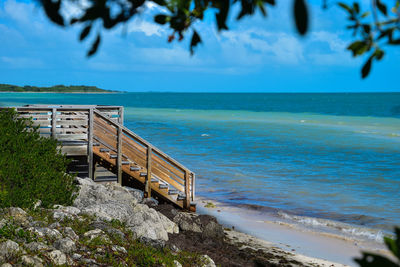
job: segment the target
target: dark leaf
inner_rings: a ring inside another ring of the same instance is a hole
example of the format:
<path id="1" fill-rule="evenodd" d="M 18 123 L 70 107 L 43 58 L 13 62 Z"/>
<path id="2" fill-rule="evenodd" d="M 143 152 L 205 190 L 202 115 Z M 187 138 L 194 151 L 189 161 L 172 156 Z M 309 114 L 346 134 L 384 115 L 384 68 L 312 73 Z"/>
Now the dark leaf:
<path id="1" fill-rule="evenodd" d="M 81 32 L 80 35 L 79 40 L 82 41 L 87 37 L 90 32 L 92 25 L 93 24 L 90 24 L 85 27 L 84 28 Z"/>
<path id="2" fill-rule="evenodd" d="M 363 253 L 363 258 L 359 259 L 355 259 L 355 260 L 360 266 L 367 267 L 398 267 L 398 265 L 387 258 L 384 257 L 376 254 L 368 253 Z"/>
<path id="3" fill-rule="evenodd" d="M 70 21 L 71 26 L 72 25 L 79 21 L 80 20 L 76 18 L 72 18 Z"/>
<path id="4" fill-rule="evenodd" d="M 346 4 L 341 2 L 339 3 L 338 4 L 338 5 L 350 13 L 352 13 L 352 9 Z"/>
<path id="5" fill-rule="evenodd" d="M 382 59 L 384 55 L 384 51 L 378 48 L 377 48 L 374 53 L 375 56 L 377 60 L 381 60 Z M 388 243 L 386 243 L 386 239 L 390 239 L 391 238 L 386 238 L 385 236 L 385 241 L 386 245 L 388 245 Z M 394 245 L 395 245 L 394 240 L 392 240 Z"/>
<path id="6" fill-rule="evenodd" d="M 364 41 L 355 41 L 347 47 L 347 49 L 352 51 L 353 55 L 353 57 L 357 56 L 362 54 L 368 50 L 368 44 Z"/>
<path id="7" fill-rule="evenodd" d="M 298 32 L 302 35 L 303 35 L 307 32 L 308 26 L 308 11 L 305 3 L 304 1 L 306 0 L 295 0 L 294 5 L 294 13 L 295 21 Z"/>
<path id="8" fill-rule="evenodd" d="M 370 34 L 371 26 L 368 24 L 363 24 L 363 28 L 365 32 L 365 33 Z"/>
<path id="9" fill-rule="evenodd" d="M 161 15 L 156 15 L 154 18 L 155 22 L 159 24 L 165 24 L 167 21 L 168 16 L 164 15 L 163 15 L 159 14 Z"/>
<path id="10" fill-rule="evenodd" d="M 51 0 L 41 0 L 41 2 L 44 8 L 46 14 L 50 20 L 57 24 L 61 26 L 64 26 L 64 20 L 62 16 L 61 16 L 59 12 L 61 3 L 60 0 L 54 2 Z"/>
<path id="11" fill-rule="evenodd" d="M 194 30 L 193 33 L 190 45 L 190 51 L 192 56 L 194 53 L 194 47 L 196 47 L 200 42 L 201 44 L 201 39 L 198 33 Z"/>
<path id="12" fill-rule="evenodd" d="M 387 16 L 387 9 L 386 5 L 381 2 L 380 0 L 376 0 L 376 3 L 379 10 L 386 16 Z"/>
<path id="13" fill-rule="evenodd" d="M 369 57 L 369 58 L 362 68 L 361 74 L 362 72 L 362 77 L 363 79 L 367 77 L 369 74 L 371 69 L 373 57 L 374 57 L 373 55 Z M 385 265 L 379 265 L 382 266 L 387 266 Z"/>
<path id="14" fill-rule="evenodd" d="M 98 34 L 95 40 L 92 45 L 92 46 L 90 50 L 87 54 L 88 58 L 89 57 L 93 55 L 97 52 L 101 39 L 101 38 L 100 34 Z"/>
<path id="15" fill-rule="evenodd" d="M 226 22 L 230 6 L 230 4 L 229 0 L 222 0 L 218 2 L 219 6 L 219 11 L 216 15 L 218 30 L 227 30 L 228 28 L 226 24 Z"/>
<path id="16" fill-rule="evenodd" d="M 263 1 L 273 6 L 275 5 L 275 0 L 265 0 Z"/>
<path id="17" fill-rule="evenodd" d="M 360 8 L 358 3 L 356 2 L 354 2 L 353 5 L 353 10 L 358 14 L 360 12 Z"/>

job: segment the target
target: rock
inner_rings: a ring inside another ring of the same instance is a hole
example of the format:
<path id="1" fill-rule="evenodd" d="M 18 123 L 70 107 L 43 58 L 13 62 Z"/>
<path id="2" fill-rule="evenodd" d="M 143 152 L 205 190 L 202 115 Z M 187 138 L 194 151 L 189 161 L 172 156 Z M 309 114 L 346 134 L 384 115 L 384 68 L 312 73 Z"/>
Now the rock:
<path id="1" fill-rule="evenodd" d="M 108 203 L 96 204 L 94 204 L 82 209 L 82 213 L 90 215 L 95 216 L 102 220 L 106 221 L 110 221 L 114 219 L 120 220 L 121 221 L 125 221 L 130 217 L 130 213 L 129 212 L 132 208 L 132 206 L 122 203 L 114 201 L 109 201 Z"/>
<path id="2" fill-rule="evenodd" d="M 78 260 L 82 258 L 82 255 L 77 253 L 73 253 L 71 256 L 72 259 L 74 260 Z"/>
<path id="3" fill-rule="evenodd" d="M 91 230 L 85 233 L 84 234 L 85 237 L 89 237 L 90 239 L 91 240 L 101 235 L 102 235 L 106 234 L 100 229 L 93 229 L 95 230 Z"/>
<path id="4" fill-rule="evenodd" d="M 216 266 L 213 260 L 207 255 L 203 255 L 201 258 L 202 263 L 201 267 L 216 267 Z"/>
<path id="5" fill-rule="evenodd" d="M 67 263 L 67 259 L 65 254 L 59 250 L 54 250 L 47 254 L 48 258 L 49 257 L 53 264 L 58 265 L 62 265 Z"/>
<path id="6" fill-rule="evenodd" d="M 40 237 L 46 237 L 54 240 L 62 238 L 62 234 L 57 230 L 55 229 L 51 229 L 47 227 L 39 228 L 32 227 L 27 230 L 35 233 Z"/>
<path id="7" fill-rule="evenodd" d="M 73 240 L 79 240 L 79 237 L 74 231 L 71 227 L 67 227 L 63 228 L 63 231 L 64 235 L 72 239 Z"/>
<path id="8" fill-rule="evenodd" d="M 21 258 L 21 260 L 24 265 L 31 266 L 39 267 L 43 266 L 43 261 L 38 257 L 37 256 L 23 255 Z"/>
<path id="9" fill-rule="evenodd" d="M 29 223 L 28 217 L 29 217 L 27 213 L 22 209 L 18 207 L 12 207 L 8 209 L 9 216 L 16 222 L 21 224 L 25 224 Z"/>
<path id="10" fill-rule="evenodd" d="M 43 201 L 39 200 L 34 204 L 33 209 L 34 210 L 36 210 L 41 206 L 42 202 Z"/>
<path id="11" fill-rule="evenodd" d="M 61 224 L 58 222 L 54 222 L 56 223 L 53 223 L 47 227 L 54 229 L 57 228 L 59 228 L 61 227 Z"/>
<path id="12" fill-rule="evenodd" d="M 144 237 L 150 239 L 157 240 L 168 241 L 168 233 L 176 233 L 180 230 L 176 226 L 176 224 L 172 222 L 166 217 L 160 213 L 149 207 L 143 204 L 137 204 L 133 209 L 133 213 L 126 223 L 127 227 L 135 234 L 136 238 Z"/>
<path id="13" fill-rule="evenodd" d="M 223 227 L 217 221 L 215 217 L 208 215 L 200 215 L 192 213 L 180 212 L 174 217 L 173 221 L 178 224 L 180 229 L 184 231 L 190 231 L 202 233 L 202 237 L 215 238 L 222 238 L 224 235 Z"/>
<path id="14" fill-rule="evenodd" d="M 113 244 L 112 249 L 114 252 L 127 253 L 127 251 L 124 247 L 115 245 L 114 246 Z"/>
<path id="15" fill-rule="evenodd" d="M 6 258 L 14 256 L 19 252 L 21 251 L 21 250 L 18 244 L 15 242 L 11 240 L 7 240 L 7 241 L 0 243 L 0 258 Z"/>
<path id="16" fill-rule="evenodd" d="M 173 265 L 174 263 L 174 267 L 182 267 L 182 264 L 176 260 L 174 260 Z"/>
<path id="17" fill-rule="evenodd" d="M 115 183 L 104 185 L 96 183 L 89 179 L 77 179 L 80 184 L 80 190 L 78 196 L 74 201 L 74 205 L 82 210 L 82 213 L 96 216 L 99 220 L 109 221 L 116 219 L 126 224 L 133 232 L 137 238 L 143 237 L 148 239 L 168 241 L 168 233 L 178 233 L 179 227 L 173 222 L 163 215 L 143 204 L 138 204 L 139 199 L 135 196 L 139 194 L 133 189 L 129 189 L 122 187 Z"/>
<path id="18" fill-rule="evenodd" d="M 142 236 L 139 239 L 140 242 L 147 245 L 148 246 L 155 247 L 153 248 L 161 249 L 165 247 L 166 243 L 164 240 L 154 239 L 147 238 Z"/>
<path id="19" fill-rule="evenodd" d="M 2 228 L 9 222 L 5 219 L 1 219 L 0 222 L 0 228 Z"/>
<path id="20" fill-rule="evenodd" d="M 55 209 L 53 213 L 53 217 L 55 220 L 62 221 L 66 219 L 74 219 L 77 215 L 81 213 L 81 210 L 76 207 L 70 206 L 55 205 L 54 207 Z"/>
<path id="21" fill-rule="evenodd" d="M 97 221 L 92 223 L 91 222 L 90 226 L 97 229 L 100 229 L 107 233 L 111 236 L 121 239 L 125 239 L 125 234 L 121 231 L 112 227 L 110 227 L 110 225 L 100 221 Z"/>
<path id="22" fill-rule="evenodd" d="M 96 238 L 100 238 L 101 241 L 105 243 L 109 243 L 110 241 L 109 237 L 105 234 L 105 232 L 100 229 L 94 229 L 96 230 L 92 230 L 85 233 L 84 236 L 90 238 L 88 239 L 92 240 Z"/>
<path id="23" fill-rule="evenodd" d="M 32 242 L 24 245 L 29 251 L 37 253 L 37 252 L 50 250 L 50 247 L 43 243 L 39 242 Z"/>
<path id="24" fill-rule="evenodd" d="M 129 193 L 133 195 L 133 196 L 139 203 L 143 201 L 143 197 L 144 195 L 142 190 L 132 188 L 128 187 L 124 187 Z"/>
<path id="25" fill-rule="evenodd" d="M 14 267 L 12 265 L 8 263 L 5 263 L 0 266 L 1 267 Z"/>
<path id="26" fill-rule="evenodd" d="M 74 241 L 73 241 L 68 237 L 57 240 L 57 241 L 54 242 L 53 246 L 57 249 L 65 253 L 70 253 L 76 250 L 76 246 Z"/>

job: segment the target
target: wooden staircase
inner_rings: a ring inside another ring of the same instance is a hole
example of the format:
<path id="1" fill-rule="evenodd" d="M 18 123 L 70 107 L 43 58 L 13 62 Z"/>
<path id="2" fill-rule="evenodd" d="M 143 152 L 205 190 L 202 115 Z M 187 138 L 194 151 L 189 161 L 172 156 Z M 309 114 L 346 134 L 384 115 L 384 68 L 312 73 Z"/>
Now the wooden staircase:
<path id="1" fill-rule="evenodd" d="M 194 199 L 194 174 L 181 164 L 167 155 L 157 148 L 122 125 L 104 115 L 99 110 L 93 109 L 93 139 L 92 150 L 95 162 L 103 166 L 117 175 L 119 183 L 122 183 L 123 176 L 137 181 L 144 185 L 144 189 L 145 197 L 149 197 L 153 194 L 160 198 L 172 203 L 181 208 L 190 209 L 195 209 L 191 203 Z"/>
<path id="2" fill-rule="evenodd" d="M 172 204 L 180 208 L 195 211 L 194 199 L 195 195 L 195 174 L 184 166 L 127 128 L 123 124 L 123 106 L 102 106 L 54 105 L 30 105 L 16 108 L 21 117 L 30 118 L 34 121 L 34 125 L 39 127 L 40 135 L 56 138 L 62 143 L 62 151 L 72 158 L 76 168 L 71 168 L 71 173 L 79 167 L 79 171 L 82 175 L 99 182 L 115 180 L 122 185 L 134 185 L 144 190 L 144 196 L 148 198 L 154 197 Z M 101 177 L 98 173 L 99 168 L 111 175 Z M 86 171 L 83 167 L 86 160 Z"/>

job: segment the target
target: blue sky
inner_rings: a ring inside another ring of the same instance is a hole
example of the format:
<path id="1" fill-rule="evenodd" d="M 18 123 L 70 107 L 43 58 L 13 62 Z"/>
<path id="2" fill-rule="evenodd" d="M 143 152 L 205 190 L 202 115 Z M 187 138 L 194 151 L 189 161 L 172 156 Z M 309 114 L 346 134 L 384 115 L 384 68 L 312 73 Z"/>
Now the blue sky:
<path id="1" fill-rule="evenodd" d="M 149 4 L 140 16 L 122 27 L 104 33 L 100 49 L 95 57 L 88 59 L 85 55 L 90 43 L 77 41 L 79 28 L 65 30 L 50 23 L 33 1 L 1 0 L 0 5 L 0 83 L 45 86 L 58 84 L 75 85 L 93 85 L 106 89 L 132 91 L 222 92 L 327 92 L 400 91 L 398 79 L 400 52 L 395 49 L 389 49 L 384 60 L 374 65 L 371 75 L 365 80 L 361 80 L 360 75 L 361 64 L 366 59 L 354 59 L 345 48 L 351 40 L 351 33 L 345 30 L 346 21 L 344 12 L 335 6 L 325 11 L 320 8 L 321 1 L 311 1 L 310 6 L 312 14 L 310 33 L 304 38 L 299 37 L 295 31 L 292 19 L 291 1 L 279 0 L 277 6 L 268 10 L 270 15 L 265 19 L 258 15 L 254 17 L 245 19 L 237 23 L 232 17 L 229 23 L 230 31 L 218 33 L 211 16 L 204 22 L 198 23 L 195 27 L 202 36 L 203 42 L 197 49 L 195 55 L 191 57 L 188 48 L 189 37 L 182 42 L 167 43 L 167 36 L 171 33 L 168 28 L 152 23 L 152 15 L 160 12 L 156 6 Z M 65 13 L 77 12 L 72 7 L 66 7 Z"/>

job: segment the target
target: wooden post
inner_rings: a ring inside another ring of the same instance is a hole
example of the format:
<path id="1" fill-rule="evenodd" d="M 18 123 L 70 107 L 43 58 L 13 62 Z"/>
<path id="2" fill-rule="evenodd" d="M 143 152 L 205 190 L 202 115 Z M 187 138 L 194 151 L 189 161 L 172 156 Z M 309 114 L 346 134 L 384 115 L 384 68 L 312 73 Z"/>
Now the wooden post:
<path id="1" fill-rule="evenodd" d="M 88 154 L 88 166 L 89 178 L 93 180 L 94 178 L 94 173 L 93 168 L 94 170 L 93 163 L 94 165 L 93 154 L 93 121 L 94 117 L 93 108 L 90 108 L 89 111 L 88 118 L 89 116 L 88 125 L 88 150 L 87 148 Z"/>
<path id="2" fill-rule="evenodd" d="M 185 193 L 186 197 L 184 202 L 184 206 L 188 211 L 190 208 L 190 172 L 187 170 L 185 170 Z"/>
<path id="3" fill-rule="evenodd" d="M 192 187 L 192 201 L 195 201 L 195 173 L 192 173 L 192 185 L 191 183 Z"/>
<path id="4" fill-rule="evenodd" d="M 120 122 L 118 123 L 122 125 L 124 124 L 124 120 L 123 115 L 124 117 L 123 112 L 124 114 L 124 108 L 122 107 L 120 107 L 118 111 L 119 117 L 118 122 Z"/>
<path id="5" fill-rule="evenodd" d="M 145 190 L 144 195 L 146 198 L 150 198 L 151 196 L 151 179 L 152 171 L 151 173 L 152 161 L 152 148 L 153 147 L 149 146 L 147 148 L 147 164 L 146 169 L 147 167 L 147 172 L 145 184 Z"/>
<path id="6" fill-rule="evenodd" d="M 58 109 L 54 108 L 52 110 L 52 125 L 51 134 L 52 138 L 56 139 L 56 118 L 57 110 Z"/>
<path id="7" fill-rule="evenodd" d="M 117 174 L 118 182 L 121 186 L 122 184 L 122 129 L 119 125 L 117 128 L 117 166 Z"/>

